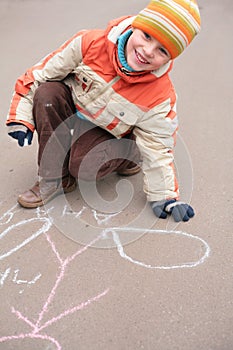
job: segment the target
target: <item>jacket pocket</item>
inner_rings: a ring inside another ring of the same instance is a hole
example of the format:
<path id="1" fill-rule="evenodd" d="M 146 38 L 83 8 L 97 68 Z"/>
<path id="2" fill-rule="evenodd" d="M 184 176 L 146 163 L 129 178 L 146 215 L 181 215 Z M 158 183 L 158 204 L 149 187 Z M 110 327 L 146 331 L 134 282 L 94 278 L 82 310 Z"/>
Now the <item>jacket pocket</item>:
<path id="1" fill-rule="evenodd" d="M 113 118 L 117 118 L 122 122 L 130 126 L 134 126 L 136 123 L 139 117 L 138 112 L 134 106 L 130 107 L 129 102 L 124 102 L 126 103 L 119 102 L 113 99 L 111 99 L 108 103 L 106 107 L 106 109 L 107 113 L 113 116 Z"/>
<path id="2" fill-rule="evenodd" d="M 78 83 L 82 88 L 83 92 L 85 92 L 85 93 L 89 91 L 93 83 L 93 81 L 88 75 L 83 72 L 79 72 L 75 74 L 75 78 Z"/>

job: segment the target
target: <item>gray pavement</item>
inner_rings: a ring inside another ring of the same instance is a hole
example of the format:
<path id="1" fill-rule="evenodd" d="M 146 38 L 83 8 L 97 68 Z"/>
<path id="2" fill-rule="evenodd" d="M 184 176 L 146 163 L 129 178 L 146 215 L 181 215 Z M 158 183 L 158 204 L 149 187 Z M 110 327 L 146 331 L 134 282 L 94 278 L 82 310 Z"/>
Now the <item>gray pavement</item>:
<path id="1" fill-rule="evenodd" d="M 107 1 L 91 2 L 68 0 L 0 0 L 1 69 L 0 134 L 1 146 L 0 243 L 0 350 L 77 350 L 129 350 L 233 350 L 233 256 L 233 188 L 232 184 L 233 172 L 233 123 L 232 119 L 233 97 L 232 55 L 233 5 L 231 0 L 199 1 L 202 18 L 202 32 L 187 50 L 175 63 L 172 77 L 179 97 L 178 108 L 180 123 L 177 153 L 177 161 L 183 198 L 190 200 L 196 211 L 196 217 L 189 222 L 176 225 L 170 221 L 155 221 L 145 204 L 145 199 L 141 189 L 141 174 L 129 179 L 134 189 L 133 200 L 119 215 L 102 214 L 88 208 L 78 189 L 67 197 L 61 196 L 41 210 L 24 210 L 17 205 L 17 195 L 35 183 L 37 174 L 36 155 L 37 150 L 36 137 L 31 147 L 21 149 L 6 135 L 5 120 L 16 78 L 43 56 L 54 49 L 81 28 L 105 27 L 109 19 L 127 14 L 133 14 L 148 4 L 144 1 Z M 108 200 L 113 200 L 118 177 L 114 176 L 99 184 L 100 193 Z"/>

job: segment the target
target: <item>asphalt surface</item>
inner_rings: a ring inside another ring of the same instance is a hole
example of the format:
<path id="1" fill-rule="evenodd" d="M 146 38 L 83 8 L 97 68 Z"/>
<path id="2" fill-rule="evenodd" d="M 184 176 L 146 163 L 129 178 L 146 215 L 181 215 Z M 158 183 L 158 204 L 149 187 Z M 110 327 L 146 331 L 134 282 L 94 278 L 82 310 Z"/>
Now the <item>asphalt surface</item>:
<path id="1" fill-rule="evenodd" d="M 181 187 L 181 198 L 190 201 L 197 215 L 187 223 L 175 224 L 171 221 L 155 220 L 145 204 L 145 199 L 141 187 L 141 173 L 129 179 L 133 193 L 132 202 L 118 214 L 101 213 L 87 205 L 78 189 L 66 197 L 62 196 L 38 210 L 26 210 L 17 206 L 17 198 L 20 193 L 34 184 L 37 177 L 37 141 L 35 135 L 32 146 L 21 149 L 7 135 L 5 121 L 15 81 L 18 76 L 80 29 L 87 28 L 104 27 L 110 19 L 127 14 L 134 14 L 148 4 L 144 1 L 91 2 L 68 0 L 16 0 L 12 1 L 0 0 L 1 69 L 0 128 L 1 153 L 0 158 L 1 169 L 0 218 L 1 233 L 0 256 L 0 350 L 52 350 L 56 349 L 69 350 L 129 350 L 233 350 L 233 280 L 232 276 L 233 222 L 233 168 L 232 145 L 233 123 L 232 119 L 233 97 L 232 55 L 233 5 L 231 0 L 199 1 L 202 19 L 202 31 L 185 53 L 179 57 L 175 63 L 172 77 L 179 97 L 178 106 L 180 125 L 176 155 Z M 114 175 L 98 185 L 99 194 L 106 200 L 114 200 L 119 177 Z M 130 185 L 121 182 L 122 187 Z"/>

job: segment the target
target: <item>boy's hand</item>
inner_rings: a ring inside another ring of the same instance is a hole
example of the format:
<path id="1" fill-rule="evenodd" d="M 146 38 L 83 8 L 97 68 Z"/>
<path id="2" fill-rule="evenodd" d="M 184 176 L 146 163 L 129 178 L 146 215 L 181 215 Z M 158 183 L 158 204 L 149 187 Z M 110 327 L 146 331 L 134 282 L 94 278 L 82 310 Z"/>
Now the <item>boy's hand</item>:
<path id="1" fill-rule="evenodd" d="M 18 145 L 22 147 L 26 144 L 25 143 L 26 141 L 29 146 L 32 142 L 33 134 L 34 133 L 25 126 L 19 123 L 10 123 L 8 126 L 9 129 L 8 134 L 13 138 L 18 140 Z"/>
<path id="2" fill-rule="evenodd" d="M 180 201 L 176 201 L 175 199 L 170 199 L 172 200 L 164 200 L 155 202 L 151 202 L 151 206 L 153 211 L 156 216 L 163 219 L 167 218 L 167 214 L 171 214 L 176 222 L 185 221 L 187 221 L 195 215 L 193 208 L 189 205 L 185 203 Z"/>

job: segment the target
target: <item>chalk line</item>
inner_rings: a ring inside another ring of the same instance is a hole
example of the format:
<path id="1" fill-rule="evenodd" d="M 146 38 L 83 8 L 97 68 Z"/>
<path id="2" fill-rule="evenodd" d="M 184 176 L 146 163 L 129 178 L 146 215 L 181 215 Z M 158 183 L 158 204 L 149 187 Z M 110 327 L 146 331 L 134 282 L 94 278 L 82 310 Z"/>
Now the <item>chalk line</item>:
<path id="1" fill-rule="evenodd" d="M 53 318 L 48 321 L 38 329 L 38 332 L 56 322 L 64 317 L 65 317 L 78 311 L 83 309 L 89 305 L 93 302 L 98 300 L 109 292 L 109 288 L 106 289 L 106 290 L 94 297 L 87 300 L 88 301 L 83 302 L 76 306 L 70 309 L 64 311 L 64 312 Z"/>
<path id="2" fill-rule="evenodd" d="M 48 234 L 46 234 L 47 241 L 48 241 L 59 262 L 60 266 L 59 265 L 60 271 L 60 272 L 52 289 L 46 301 L 43 306 L 38 318 L 36 325 L 37 329 L 39 327 L 40 323 L 43 318 L 44 314 L 48 311 L 48 307 L 52 302 L 54 298 L 58 287 L 65 275 L 65 270 L 69 263 L 73 260 L 79 255 L 83 253 L 85 251 L 92 245 L 98 241 L 102 236 L 102 234 L 97 237 L 90 242 L 85 246 L 77 251 L 71 256 L 67 257 L 64 261 L 60 256 L 60 255 L 57 250 L 54 243 Z"/>
<path id="3" fill-rule="evenodd" d="M 32 280 L 28 282 L 26 283 L 30 285 L 33 284 L 34 284 L 41 278 L 42 274 L 40 273 L 36 275 L 33 280 Z"/>
<path id="4" fill-rule="evenodd" d="M 38 273 L 33 279 L 29 281 L 20 279 L 18 279 L 18 275 L 20 270 L 18 269 L 17 269 L 13 271 L 14 275 L 10 282 L 12 282 L 18 285 L 23 284 L 31 285 L 36 283 L 40 278 L 42 276 L 41 273 Z M 0 287 L 2 287 L 4 285 L 5 281 L 8 277 L 10 274 L 12 269 L 9 267 L 3 272 L 4 273 L 0 272 Z"/>
<path id="5" fill-rule="evenodd" d="M 0 286 L 3 286 L 4 282 L 10 273 L 11 269 L 12 268 L 7 268 L 4 273 L 0 273 L 1 278 L 0 279 Z"/>
<path id="6" fill-rule="evenodd" d="M 17 310 L 13 307 L 11 309 L 12 313 L 16 315 L 19 320 L 23 320 L 23 321 L 34 329 L 35 329 L 35 325 L 29 320 L 28 319 L 28 318 L 24 316 Z"/>
<path id="7" fill-rule="evenodd" d="M 201 238 L 185 232 L 179 231 L 172 231 L 152 229 L 146 231 L 147 233 L 158 234 L 167 234 L 165 235 L 172 234 L 179 235 L 183 236 L 200 241 L 205 247 L 205 252 L 204 254 L 198 261 L 194 262 L 189 262 L 182 264 L 178 265 L 162 266 L 153 266 L 136 260 L 132 258 L 126 254 L 120 240 L 119 236 L 116 231 L 139 231 L 142 229 L 136 228 L 129 228 L 131 227 L 123 228 L 118 228 L 116 227 L 112 229 L 105 230 L 106 233 L 111 232 L 114 241 L 117 247 L 117 250 L 120 256 L 125 259 L 135 264 L 145 268 L 152 269 L 158 269 L 165 270 L 183 268 L 190 268 L 195 267 L 203 263 L 209 256 L 210 252 L 210 248 L 206 241 L 205 241 Z"/>
<path id="8" fill-rule="evenodd" d="M 75 217 L 76 218 L 80 217 L 81 215 L 87 208 L 84 205 L 82 208 L 79 212 L 76 212 L 70 209 L 69 210 L 67 205 L 65 205 L 63 209 L 62 216 L 63 218 L 66 215 L 71 215 Z"/>
<path id="9" fill-rule="evenodd" d="M 19 209 L 15 211 L 13 210 L 15 209 L 19 206 L 17 204 L 15 205 L 6 212 L 0 217 L 0 225 L 3 225 L 9 223 L 13 217 L 15 213 L 19 211 Z M 6 220 L 8 221 L 2 222 L 1 221 L 7 217 L 8 216 L 10 217 Z"/>
<path id="10" fill-rule="evenodd" d="M 58 341 L 52 337 L 47 335 L 43 335 L 30 333 L 21 333 L 23 334 L 9 336 L 1 337 L 0 339 L 0 343 L 13 340 L 25 339 L 29 338 L 30 339 L 38 339 L 47 340 L 51 342 L 56 345 L 56 349 L 59 350 L 63 349 L 62 348 Z"/>
<path id="11" fill-rule="evenodd" d="M 119 215 L 119 213 L 109 214 L 107 214 L 97 213 L 97 211 L 93 209 L 92 212 L 95 219 L 100 226 L 102 223 L 106 223 L 107 222 L 113 217 Z"/>
<path id="12" fill-rule="evenodd" d="M 16 279 L 18 278 L 19 270 L 20 269 L 16 269 L 14 272 L 14 276 L 12 281 L 17 284 L 29 284 L 27 285 L 35 284 L 40 278 L 42 276 L 41 273 L 37 274 L 31 281 Z"/>
<path id="13" fill-rule="evenodd" d="M 36 217 L 38 218 L 33 218 L 27 219 L 17 223 L 10 226 L 6 229 L 0 234 L 0 239 L 1 239 L 5 236 L 11 231 L 16 228 L 29 223 L 36 222 L 40 221 L 45 222 L 43 226 L 33 234 L 26 239 L 18 245 L 17 245 L 13 248 L 4 254 L 0 255 L 0 260 L 2 260 L 7 257 L 8 257 L 17 251 L 36 238 L 42 234 L 48 231 L 52 225 L 52 223 L 51 219 L 44 217 Z"/>

